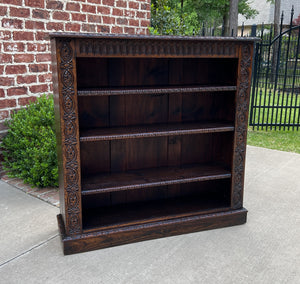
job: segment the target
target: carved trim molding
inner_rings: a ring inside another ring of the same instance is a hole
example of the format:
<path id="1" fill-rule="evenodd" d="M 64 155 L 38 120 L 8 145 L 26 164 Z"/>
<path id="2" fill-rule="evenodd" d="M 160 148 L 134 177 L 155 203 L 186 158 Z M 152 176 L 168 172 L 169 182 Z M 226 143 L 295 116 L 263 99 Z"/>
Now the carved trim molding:
<path id="1" fill-rule="evenodd" d="M 233 171 L 234 175 L 232 176 L 233 196 L 233 208 L 237 209 L 242 207 L 243 199 L 244 172 L 245 162 L 246 145 L 247 133 L 247 116 L 249 100 L 249 93 L 250 87 L 249 78 L 251 70 L 251 49 L 250 45 L 243 45 L 241 51 L 240 71 L 237 94 L 236 105 L 236 116 L 235 120 L 236 134 L 234 140 L 235 147 L 235 151 L 233 157 Z"/>
<path id="2" fill-rule="evenodd" d="M 78 56 L 92 55 L 111 56 L 117 55 L 120 56 L 132 55 L 139 56 L 166 56 L 200 56 L 208 55 L 206 56 L 217 55 L 228 56 L 235 57 L 238 46 L 235 42 L 213 41 L 215 42 L 207 41 L 192 41 L 184 42 L 176 40 L 168 40 L 156 42 L 156 40 L 147 40 L 143 39 L 135 41 L 132 41 L 124 39 L 83 39 L 85 40 L 77 39 L 79 41 L 77 51 Z"/>
<path id="3" fill-rule="evenodd" d="M 68 235 L 79 234 L 81 231 L 81 220 L 80 209 L 81 199 L 79 187 L 80 178 L 79 165 L 79 155 L 78 150 L 79 144 L 77 136 L 78 129 L 77 128 L 78 125 L 76 113 L 76 103 L 74 81 L 74 64 L 73 60 L 74 56 L 74 51 L 70 44 L 70 40 L 65 39 L 60 41 L 60 75 L 61 76 L 60 81 L 62 82 L 61 91 L 62 95 L 63 117 L 61 122 L 63 131 L 62 135 L 63 146 L 62 144 L 63 152 L 63 157 L 65 176 L 64 184 L 65 188 L 65 201 L 67 210 L 65 215 L 67 226 L 68 231 L 66 232 Z"/>

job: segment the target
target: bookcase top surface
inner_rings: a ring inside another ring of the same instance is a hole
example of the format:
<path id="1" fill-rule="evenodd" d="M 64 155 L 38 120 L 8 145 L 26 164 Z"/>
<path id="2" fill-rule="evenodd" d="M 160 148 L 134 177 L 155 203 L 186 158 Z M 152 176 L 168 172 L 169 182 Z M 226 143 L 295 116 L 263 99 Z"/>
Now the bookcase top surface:
<path id="1" fill-rule="evenodd" d="M 56 32 L 54 33 L 50 33 L 50 38 L 72 38 L 77 39 L 75 38 L 84 39 L 88 38 L 91 39 L 113 39 L 136 40 L 151 40 L 166 41 L 170 40 L 191 41 L 216 41 L 239 42 L 255 42 L 261 39 L 254 37 L 226 37 L 204 36 L 169 36 L 147 35 L 140 35 L 118 34 L 84 33 L 74 33 Z"/>

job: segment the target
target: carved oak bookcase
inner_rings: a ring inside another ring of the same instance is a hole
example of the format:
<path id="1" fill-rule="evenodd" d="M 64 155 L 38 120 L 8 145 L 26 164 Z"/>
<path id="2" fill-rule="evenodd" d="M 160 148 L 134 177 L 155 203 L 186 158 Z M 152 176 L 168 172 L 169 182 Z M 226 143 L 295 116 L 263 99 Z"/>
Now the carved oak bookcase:
<path id="1" fill-rule="evenodd" d="M 248 107 L 254 39 L 137 36 L 115 35 L 52 34 L 51 38 L 60 182 L 60 204 L 61 214 L 57 216 L 65 255 L 69 254 L 162 237 L 241 224 L 246 222 L 247 211 L 243 206 L 243 193 Z"/>

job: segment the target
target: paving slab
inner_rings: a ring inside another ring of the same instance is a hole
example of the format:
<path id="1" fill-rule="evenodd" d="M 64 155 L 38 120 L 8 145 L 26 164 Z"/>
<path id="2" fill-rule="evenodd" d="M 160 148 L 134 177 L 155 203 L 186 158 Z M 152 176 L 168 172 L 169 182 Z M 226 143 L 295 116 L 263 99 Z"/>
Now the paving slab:
<path id="1" fill-rule="evenodd" d="M 0 181 L 0 261 L 0 265 L 21 254 L 42 243 L 52 237 L 58 234 L 57 229 L 57 223 L 54 216 L 60 212 L 58 208 L 37 199 L 29 195 L 2 181 Z"/>
<path id="2" fill-rule="evenodd" d="M 270 284 L 278 283 L 299 284 L 300 274 L 300 177 L 299 173 L 300 165 L 300 155 L 248 146 L 247 155 L 245 189 L 245 207 L 249 210 L 248 221 L 245 225 L 178 236 L 126 245 L 68 256 L 63 256 L 58 235 L 0 267 L 0 278 L 3 283 L 132 283 L 196 283 L 215 284 L 256 283 Z M 54 212 L 46 221 L 51 223 L 55 216 Z"/>

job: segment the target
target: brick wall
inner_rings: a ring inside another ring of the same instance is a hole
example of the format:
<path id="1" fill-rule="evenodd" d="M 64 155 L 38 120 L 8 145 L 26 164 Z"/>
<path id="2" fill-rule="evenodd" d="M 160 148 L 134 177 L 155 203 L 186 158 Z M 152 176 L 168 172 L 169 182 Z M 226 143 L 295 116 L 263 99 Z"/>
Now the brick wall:
<path id="1" fill-rule="evenodd" d="M 41 94 L 52 92 L 52 80 L 50 56 L 50 45 L 48 33 L 57 31 L 74 32 L 141 34 L 147 34 L 150 21 L 150 0 L 70 0 L 0 0 L 0 17 L 1 21 L 0 32 L 0 139 L 5 133 L 4 120 L 9 117 L 12 111 L 25 105 Z"/>

